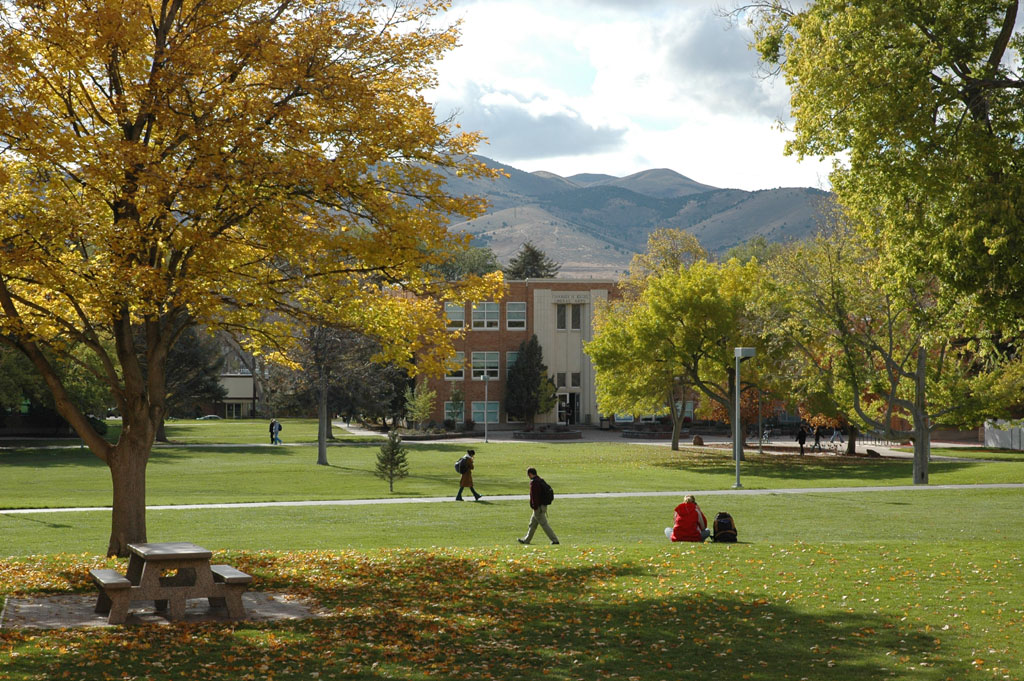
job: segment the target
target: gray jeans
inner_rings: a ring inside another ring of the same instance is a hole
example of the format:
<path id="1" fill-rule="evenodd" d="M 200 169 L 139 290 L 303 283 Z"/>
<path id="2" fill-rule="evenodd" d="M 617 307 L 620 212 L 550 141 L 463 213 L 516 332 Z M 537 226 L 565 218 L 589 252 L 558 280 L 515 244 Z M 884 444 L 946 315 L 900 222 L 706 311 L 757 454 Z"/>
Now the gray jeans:
<path id="1" fill-rule="evenodd" d="M 548 537 L 553 542 L 559 541 L 549 524 L 547 518 L 547 505 L 540 505 L 534 510 L 530 520 L 529 527 L 527 534 L 523 539 L 523 542 L 529 544 L 532 539 L 539 524 Z"/>

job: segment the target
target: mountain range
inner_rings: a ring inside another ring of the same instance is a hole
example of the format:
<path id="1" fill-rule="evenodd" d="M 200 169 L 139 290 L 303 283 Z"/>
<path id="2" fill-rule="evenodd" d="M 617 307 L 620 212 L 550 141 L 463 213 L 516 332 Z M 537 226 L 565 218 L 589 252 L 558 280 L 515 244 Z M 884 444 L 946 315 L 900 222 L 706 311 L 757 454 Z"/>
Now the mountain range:
<path id="1" fill-rule="evenodd" d="M 669 169 L 651 169 L 624 177 L 587 173 L 564 177 L 545 171 L 528 173 L 484 157 L 476 158 L 492 168 L 501 168 L 506 176 L 493 180 L 450 178 L 448 188 L 450 192 L 483 196 L 490 204 L 485 216 L 453 225 L 453 230 L 471 233 L 475 244 L 490 246 L 501 262 L 507 263 L 525 241 L 530 241 L 562 266 L 560 276 L 579 278 L 617 278 L 627 270 L 633 255 L 646 249 L 648 235 L 655 229 L 666 227 L 683 229 L 695 235 L 705 248 L 717 256 L 760 235 L 769 241 L 785 241 L 805 238 L 816 232 L 831 194 L 814 188 L 783 188 L 753 191 L 717 188 L 700 183 Z"/>

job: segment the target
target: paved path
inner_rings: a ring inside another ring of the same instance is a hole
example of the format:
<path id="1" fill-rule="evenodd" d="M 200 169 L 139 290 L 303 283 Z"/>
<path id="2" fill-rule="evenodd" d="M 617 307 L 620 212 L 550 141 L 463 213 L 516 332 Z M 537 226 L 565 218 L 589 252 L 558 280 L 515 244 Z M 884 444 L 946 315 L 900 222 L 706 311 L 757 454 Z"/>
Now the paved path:
<path id="1" fill-rule="evenodd" d="M 558 494 L 559 499 L 627 498 L 645 497 L 681 497 L 692 492 L 702 496 L 738 495 L 743 496 L 789 494 L 840 493 L 990 489 L 1024 489 L 1024 483 L 1008 483 L 1004 484 L 922 485 L 756 489 L 696 490 L 678 491 L 579 493 Z M 189 510 L 329 506 L 350 506 L 402 504 L 456 503 L 453 496 L 439 497 L 423 497 L 293 501 L 163 505 L 147 506 L 147 510 Z M 65 508 L 16 509 L 0 510 L 0 515 L 99 512 L 111 512 L 111 507 L 69 507 Z M 529 499 L 529 495 L 497 495 L 483 497 L 490 501 L 524 501 Z"/>

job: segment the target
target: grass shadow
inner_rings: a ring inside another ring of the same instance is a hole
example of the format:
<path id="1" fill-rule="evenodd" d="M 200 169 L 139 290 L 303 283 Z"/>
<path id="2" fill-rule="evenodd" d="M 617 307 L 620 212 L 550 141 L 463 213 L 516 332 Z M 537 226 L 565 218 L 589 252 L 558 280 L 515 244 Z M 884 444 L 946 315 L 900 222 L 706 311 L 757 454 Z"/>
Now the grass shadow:
<path id="1" fill-rule="evenodd" d="M 880 614 L 768 595 L 697 588 L 689 581 L 695 573 L 648 564 L 597 561 L 575 565 L 553 564 L 534 554 L 521 560 L 483 555 L 473 558 L 419 551 L 394 551 L 374 554 L 307 553 L 298 561 L 269 554 L 246 554 L 237 559 L 241 568 L 257 576 L 260 589 L 288 592 L 315 597 L 327 615 L 318 619 L 272 623 L 200 624 L 51 633 L 11 632 L 4 635 L 12 653 L 6 668 L 13 678 L 94 678 L 86 660 L 100 660 L 123 677 L 162 680 L 201 677 L 209 681 L 252 677 L 253 670 L 272 671 L 275 679 L 496 678 L 535 681 L 614 678 L 659 679 L 792 679 L 877 681 L 911 674 L 926 681 L 962 677 L 968 664 L 939 647 L 934 633 L 900 620 L 898 613 Z"/>

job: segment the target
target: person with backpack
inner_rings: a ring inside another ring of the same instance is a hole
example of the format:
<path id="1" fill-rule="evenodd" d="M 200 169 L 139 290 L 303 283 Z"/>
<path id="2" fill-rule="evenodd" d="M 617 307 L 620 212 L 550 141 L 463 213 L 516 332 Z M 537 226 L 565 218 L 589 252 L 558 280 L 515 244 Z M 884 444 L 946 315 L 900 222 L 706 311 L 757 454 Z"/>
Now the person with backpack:
<path id="1" fill-rule="evenodd" d="M 682 503 L 675 508 L 675 519 L 673 527 L 665 528 L 666 537 L 673 542 L 703 542 L 711 533 L 707 526 L 707 519 L 697 504 L 693 495 L 686 495 Z"/>
<path id="2" fill-rule="evenodd" d="M 464 489 L 468 487 L 474 496 L 476 502 L 483 496 L 475 492 L 472 474 L 474 467 L 475 450 L 469 448 L 466 455 L 460 459 L 462 466 L 456 466 L 457 471 L 461 473 L 460 486 L 455 500 L 459 501 L 463 501 L 462 494 Z"/>
<path id="3" fill-rule="evenodd" d="M 539 524 L 554 545 L 560 544 L 559 540 L 550 526 L 547 519 L 547 510 L 553 501 L 554 494 L 552 488 L 543 479 L 539 477 L 535 468 L 531 467 L 527 469 L 527 474 L 530 479 L 530 506 L 533 511 L 526 536 L 517 540 L 520 544 L 529 545 Z"/>

